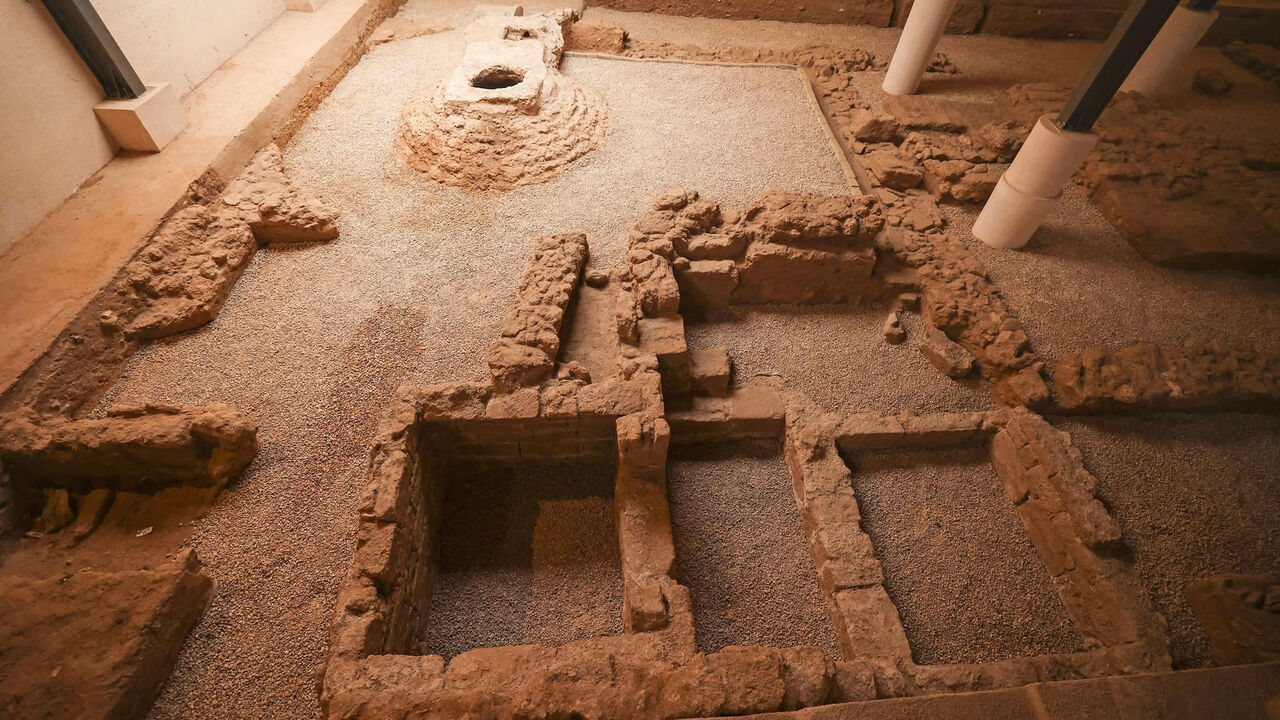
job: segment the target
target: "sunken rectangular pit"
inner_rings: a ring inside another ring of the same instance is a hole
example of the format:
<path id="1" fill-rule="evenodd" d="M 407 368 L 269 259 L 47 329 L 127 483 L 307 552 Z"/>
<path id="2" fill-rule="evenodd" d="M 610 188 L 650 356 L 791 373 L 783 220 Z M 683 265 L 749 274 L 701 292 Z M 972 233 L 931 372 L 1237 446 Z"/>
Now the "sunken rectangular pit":
<path id="1" fill-rule="evenodd" d="M 791 481 L 784 461 L 773 447 L 769 452 L 748 440 L 731 443 L 685 445 L 672 450 L 668 465 L 668 490 L 676 555 L 676 578 L 690 588 L 698 651 L 712 654 L 729 645 L 814 646 L 822 648 L 831 659 L 841 658 L 839 648 L 792 494 Z"/>
<path id="2" fill-rule="evenodd" d="M 460 462 L 447 473 L 437 551 L 432 559 L 434 582 L 423 607 L 418 634 L 418 651 L 450 658 L 472 648 L 532 644 L 556 646 L 575 640 L 622 634 L 622 580 L 613 494 L 617 465 L 606 462 L 478 467 Z"/>
<path id="3" fill-rule="evenodd" d="M 846 455 L 864 526 L 884 570 L 885 588 L 897 607 L 916 663 L 924 665 L 982 662 L 1084 650 L 1083 641 L 1072 624 L 1045 569 L 983 447 L 949 449 L 863 452 Z"/>

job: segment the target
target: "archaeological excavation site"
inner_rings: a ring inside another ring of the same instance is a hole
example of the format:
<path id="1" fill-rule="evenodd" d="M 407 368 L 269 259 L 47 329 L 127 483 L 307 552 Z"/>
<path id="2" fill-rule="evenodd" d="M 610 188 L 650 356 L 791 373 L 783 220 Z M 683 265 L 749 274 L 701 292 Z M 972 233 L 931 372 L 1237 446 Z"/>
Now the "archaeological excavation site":
<path id="1" fill-rule="evenodd" d="M 440 0 L 32 0 L 0 5 L 0 269 L 0 718 L 20 720 L 657 720 L 754 716 L 782 720 L 1280 719 L 1280 2 L 1269 0 L 537 0 L 512 5 Z"/>

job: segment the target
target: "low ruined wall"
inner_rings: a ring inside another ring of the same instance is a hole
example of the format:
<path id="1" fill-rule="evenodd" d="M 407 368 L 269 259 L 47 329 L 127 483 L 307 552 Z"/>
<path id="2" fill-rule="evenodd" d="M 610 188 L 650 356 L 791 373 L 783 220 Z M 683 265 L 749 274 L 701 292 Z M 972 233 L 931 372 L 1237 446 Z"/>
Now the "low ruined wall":
<path id="1" fill-rule="evenodd" d="M 1012 36 L 1053 39 L 1103 39 L 1116 25 L 1128 4 L 1126 0 L 958 0 L 947 28 L 948 33 L 965 34 L 978 32 Z M 754 19 L 832 24 L 870 25 L 877 27 L 902 26 L 908 16 L 912 0 L 740 0 L 597 0 L 590 4 L 618 10 L 719 18 Z M 1206 36 L 1204 44 L 1219 45 L 1238 39 L 1250 42 L 1273 42 L 1280 24 L 1280 14 L 1273 9 L 1220 7 L 1221 16 Z"/>

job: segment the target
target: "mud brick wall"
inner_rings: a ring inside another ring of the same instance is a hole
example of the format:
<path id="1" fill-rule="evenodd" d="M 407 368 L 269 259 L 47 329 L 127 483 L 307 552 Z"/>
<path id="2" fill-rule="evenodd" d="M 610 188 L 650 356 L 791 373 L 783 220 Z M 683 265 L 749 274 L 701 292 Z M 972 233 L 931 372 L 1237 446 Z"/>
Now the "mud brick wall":
<path id="1" fill-rule="evenodd" d="M 1124 557 L 1120 528 L 1105 506 L 1095 496 L 1097 481 L 1084 467 L 1079 452 L 1070 443 L 1070 439 L 1039 416 L 1018 408 L 990 442 L 991 459 L 1073 622 L 1091 646 L 1106 649 L 1120 672 L 1168 670 L 1170 666 L 1167 632 Z"/>
<path id="2" fill-rule="evenodd" d="M 584 463 L 616 460 L 617 450 L 614 420 L 608 417 L 561 419 L 535 418 L 460 423 L 454 426 L 453 458 L 458 464 L 487 466 L 530 463 L 552 464 L 565 462 Z"/>
<path id="3" fill-rule="evenodd" d="M 0 455 L 19 493 L 50 486 L 84 492 L 96 488 L 146 492 L 179 485 L 202 487 L 220 486 L 241 471 L 257 455 L 257 425 L 229 404 L 215 404 L 201 407 L 180 407 L 153 405 L 112 408 L 104 418 L 73 420 L 62 417 L 39 417 L 32 413 L 16 413 L 0 417 Z"/>
<path id="4" fill-rule="evenodd" d="M 360 502 L 356 549 L 351 569 L 340 591 L 330 642 L 331 657 L 354 658 L 376 653 L 404 651 L 421 610 L 428 605 L 434 565 L 433 550 L 439 526 L 447 451 L 440 437 L 417 423 L 418 397 L 402 390 L 379 429 L 370 456 L 369 484 Z"/>
<path id="5" fill-rule="evenodd" d="M 1056 391 L 1063 409 L 1080 412 L 1140 412 L 1158 410 L 1249 410 L 1280 413 L 1280 355 L 1262 352 L 1249 348 L 1235 348 L 1216 343 L 1190 341 L 1181 346 L 1166 347 L 1148 343 L 1131 346 L 1114 352 L 1101 348 L 1090 348 L 1063 356 L 1056 366 L 1054 378 Z"/>

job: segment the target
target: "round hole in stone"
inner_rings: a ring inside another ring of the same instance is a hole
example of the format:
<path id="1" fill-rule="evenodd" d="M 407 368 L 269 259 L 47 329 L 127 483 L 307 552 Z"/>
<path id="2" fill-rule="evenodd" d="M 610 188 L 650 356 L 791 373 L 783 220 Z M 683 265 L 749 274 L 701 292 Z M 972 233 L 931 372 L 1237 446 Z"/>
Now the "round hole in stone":
<path id="1" fill-rule="evenodd" d="M 480 72 L 472 78 L 471 85 L 476 88 L 493 90 L 512 87 L 523 81 L 525 74 L 521 71 L 504 67 L 490 67 Z"/>

